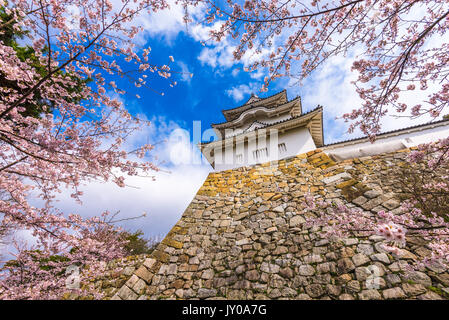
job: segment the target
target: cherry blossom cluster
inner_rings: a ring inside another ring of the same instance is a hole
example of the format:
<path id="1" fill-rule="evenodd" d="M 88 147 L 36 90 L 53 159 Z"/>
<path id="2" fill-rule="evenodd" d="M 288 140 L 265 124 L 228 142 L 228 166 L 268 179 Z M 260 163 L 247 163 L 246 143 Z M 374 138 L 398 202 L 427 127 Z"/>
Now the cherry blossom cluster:
<path id="1" fill-rule="evenodd" d="M 244 69 L 250 73 L 262 68 L 267 73 L 261 90 L 266 91 L 270 83 L 283 76 L 300 83 L 332 57 L 356 54 L 351 70 L 359 74 L 354 84 L 363 104 L 341 117 L 350 122 L 349 133 L 358 128 L 373 141 L 380 131 L 382 117 L 393 110 L 405 117 L 417 118 L 427 114 L 436 118 L 447 112 L 449 101 L 449 70 L 448 57 L 449 3 L 444 0 L 379 0 L 329 0 L 295 1 L 252 0 L 219 2 L 207 0 L 185 0 L 188 5 L 207 4 L 208 16 L 204 23 L 220 26 L 210 31 L 211 40 L 221 41 L 230 35 L 239 42 L 233 54 L 237 61 L 250 54 L 252 63 Z M 417 150 L 410 153 L 409 162 L 416 172 L 423 174 L 428 179 L 419 183 L 418 192 L 402 203 L 402 214 L 396 215 L 389 212 L 381 212 L 375 215 L 352 208 L 343 203 L 330 203 L 310 195 L 305 195 L 305 205 L 310 215 L 309 224 L 323 226 L 329 236 L 340 237 L 354 232 L 362 236 L 376 235 L 385 238 L 385 248 L 396 253 L 400 253 L 399 247 L 405 245 L 407 237 L 420 237 L 426 240 L 432 251 L 431 257 L 423 259 L 429 263 L 441 260 L 448 265 L 448 247 L 447 242 L 449 218 L 444 201 L 449 194 L 448 173 L 449 161 L 449 138 L 420 146 Z M 440 199 L 441 207 L 429 212 L 422 207 L 429 203 L 437 203 L 435 199 Z M 409 103 L 406 97 L 419 97 L 421 101 Z"/>
<path id="2" fill-rule="evenodd" d="M 356 55 L 352 68 L 360 75 L 354 84 L 364 104 L 342 117 L 351 122 L 350 131 L 358 127 L 366 134 L 372 136 L 380 132 L 380 118 L 392 110 L 402 113 L 408 110 L 409 114 L 403 116 L 418 117 L 426 113 L 436 118 L 448 107 L 449 95 L 449 86 L 447 82 L 449 74 L 448 60 L 449 44 L 447 40 L 449 25 L 449 3 L 444 0 L 379 0 L 330 0 L 296 1 L 252 0 L 219 2 L 208 0 L 185 0 L 191 5 L 205 4 L 209 8 L 207 23 L 212 24 L 220 21 L 221 28 L 211 30 L 211 39 L 221 41 L 229 35 L 239 41 L 233 54 L 237 61 L 250 54 L 253 63 L 244 70 L 251 72 L 261 68 L 268 72 L 261 91 L 266 91 L 269 84 L 279 77 L 288 77 L 290 81 L 297 79 L 299 83 L 330 58 L 339 55 Z M 411 105 L 401 98 L 404 94 L 423 96 L 422 102 Z"/>
<path id="3" fill-rule="evenodd" d="M 81 267 L 81 278 L 101 273 L 100 260 L 105 262 L 121 257 L 123 244 L 117 237 L 118 229 L 111 226 L 106 217 L 86 219 L 69 212 L 59 212 L 54 205 L 56 195 L 66 188 L 73 191 L 71 196 L 80 202 L 82 198 L 81 184 L 93 180 L 112 181 L 122 188 L 126 185 L 125 176 L 148 175 L 159 169 L 145 158 L 154 146 L 147 144 L 125 151 L 124 140 L 148 124 L 129 113 L 120 97 L 127 93 L 114 82 L 119 77 L 127 79 L 137 87 L 152 88 L 150 81 L 155 76 L 169 79 L 171 75 L 170 63 L 175 59 L 169 56 L 168 64 L 154 64 L 150 62 L 150 49 L 137 46 L 133 40 L 142 30 L 135 21 L 144 11 L 150 14 L 169 7 L 165 0 L 110 1 L 106 0 L 10 0 L 0 5 L 11 19 L 0 22 L 0 35 L 11 25 L 18 31 L 26 31 L 24 42 L 33 50 L 34 60 L 23 60 L 14 48 L 0 40 L 0 168 L 0 229 L 7 227 L 29 233 L 34 240 L 29 243 L 15 242 L 14 260 L 2 263 L 0 278 L 0 298 L 17 299 L 58 299 L 68 290 L 64 284 L 67 277 L 64 273 L 70 265 Z M 30 198 L 39 198 L 43 204 L 39 208 L 30 203 Z M 38 116 L 30 115 L 33 110 L 42 110 Z"/>
<path id="4" fill-rule="evenodd" d="M 388 241 L 393 242 L 401 246 L 405 245 L 405 241 L 406 230 L 403 226 L 395 224 L 390 222 L 391 223 L 385 223 L 378 225 L 378 226 L 375 231 L 378 235 L 382 236 Z"/>
<path id="5" fill-rule="evenodd" d="M 442 212 L 426 212 L 419 206 L 422 194 L 417 193 L 402 202 L 399 212 L 394 212 L 382 210 L 376 213 L 364 211 L 355 207 L 351 207 L 341 201 L 338 203 L 322 199 L 312 194 L 305 194 L 304 203 L 306 219 L 306 225 L 311 226 L 322 227 L 325 235 L 332 239 L 338 239 L 350 236 L 364 237 L 379 236 L 384 239 L 383 248 L 398 257 L 402 255 L 402 248 L 407 247 L 407 239 L 422 239 L 425 243 L 431 254 L 419 258 L 415 263 L 415 267 L 424 267 L 436 264 L 449 267 L 449 248 L 448 241 L 449 231 L 448 212 L 443 210 Z M 447 152 L 448 150 L 447 139 L 432 143 L 419 146 L 418 150 L 411 152 L 407 159 L 413 164 L 424 164 L 430 166 L 432 170 L 443 169 L 439 172 L 449 172 Z M 449 196 L 449 191 L 446 184 L 429 180 L 425 186 L 426 190 L 424 201 L 434 201 L 431 197 Z"/>

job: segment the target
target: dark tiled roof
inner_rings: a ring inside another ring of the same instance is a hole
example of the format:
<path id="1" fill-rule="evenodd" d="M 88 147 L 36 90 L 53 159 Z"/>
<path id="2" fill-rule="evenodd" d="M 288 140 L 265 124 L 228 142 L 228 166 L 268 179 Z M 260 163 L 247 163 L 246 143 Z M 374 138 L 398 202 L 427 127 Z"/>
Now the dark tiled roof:
<path id="1" fill-rule="evenodd" d="M 211 124 L 212 127 L 221 125 L 232 122 L 233 121 L 237 119 L 238 117 L 235 119 L 219 123 L 215 123 Z M 301 98 L 298 96 L 293 99 L 288 101 L 287 102 L 280 105 L 277 105 L 276 108 L 283 106 L 287 104 Z M 254 110 L 250 108 L 249 109 L 242 111 L 242 113 L 238 116 L 240 117 L 243 113 L 249 110 Z M 263 106 L 259 106 L 257 108 L 261 107 Z M 271 109 L 275 109 L 273 108 L 268 108 Z M 258 100 L 257 102 L 259 102 Z"/>
<path id="2" fill-rule="evenodd" d="M 256 106 L 263 104 L 271 104 L 278 100 L 284 100 L 288 101 L 288 96 L 287 98 L 286 90 L 284 90 L 272 95 L 264 98 L 260 98 L 256 101 L 251 101 L 250 102 L 251 98 L 244 104 L 238 107 L 226 110 L 222 110 L 222 115 L 223 114 L 227 121 L 231 121 L 239 117 L 241 113 Z M 273 104 L 270 108 L 276 107 L 276 102 L 273 107 Z"/>
<path id="3" fill-rule="evenodd" d="M 297 119 L 309 114 L 320 109 L 322 109 L 322 106 L 318 105 L 320 106 L 318 106 L 312 110 L 309 111 L 298 116 L 297 116 L 282 120 L 272 123 L 266 123 L 258 122 L 265 125 L 266 126 L 260 128 L 265 128 L 271 126 L 285 122 L 295 119 Z M 258 129 L 260 129 L 259 127 Z"/>

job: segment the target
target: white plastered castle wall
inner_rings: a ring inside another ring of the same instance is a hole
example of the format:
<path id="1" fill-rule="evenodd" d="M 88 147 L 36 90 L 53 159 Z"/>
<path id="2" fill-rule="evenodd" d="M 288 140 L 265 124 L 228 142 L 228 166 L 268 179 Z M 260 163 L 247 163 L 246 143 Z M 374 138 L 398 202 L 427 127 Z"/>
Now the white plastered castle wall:
<path id="1" fill-rule="evenodd" d="M 324 152 L 337 160 L 341 160 L 358 157 L 369 156 L 386 152 L 391 152 L 405 148 L 417 146 L 420 144 L 427 143 L 449 137 L 449 122 L 442 122 L 444 123 L 431 124 L 420 127 L 393 133 L 378 136 L 374 143 L 371 143 L 368 139 L 344 142 L 334 145 L 330 145 L 323 148 Z"/>
<path id="2" fill-rule="evenodd" d="M 215 150 L 215 170 L 220 171 L 271 161 L 280 160 L 316 149 L 315 144 L 307 128 L 302 127 L 289 130 L 285 132 L 278 132 L 277 138 L 264 137 L 268 131 L 258 130 L 259 134 L 258 138 L 250 138 L 243 144 L 242 142 L 238 143 L 232 147 L 230 143 L 223 151 L 218 146 Z M 387 152 L 391 152 L 405 148 L 417 146 L 423 143 L 427 143 L 449 137 L 449 122 L 442 122 L 444 123 L 431 124 L 398 132 L 388 133 L 377 137 L 376 141 L 372 143 L 367 139 L 344 142 L 337 144 L 322 147 L 323 151 L 337 160 L 342 160 L 351 158 L 369 156 Z M 254 152 L 267 147 L 267 153 L 261 151 L 256 158 Z M 279 147 L 280 144 L 284 144 L 286 148 L 281 151 Z"/>
<path id="3" fill-rule="evenodd" d="M 239 127 L 234 129 L 229 129 L 225 130 L 225 135 L 224 133 L 225 138 L 229 138 L 229 137 L 248 132 L 263 126 L 265 124 L 272 124 L 280 121 L 284 121 L 291 118 L 291 114 L 287 113 L 282 114 L 275 117 L 269 117 L 263 113 L 259 114 L 255 113 L 254 116 L 253 121 L 248 121 L 244 123 Z M 216 130 L 216 133 L 219 134 L 219 131 Z"/>
<path id="4" fill-rule="evenodd" d="M 254 164 L 283 159 L 316 149 L 316 146 L 312 138 L 308 129 L 304 127 L 301 127 L 282 132 L 271 130 L 258 130 L 246 136 L 245 140 L 236 141 L 235 146 L 231 143 L 227 144 L 222 150 L 221 146 L 217 146 L 214 151 L 214 155 L 215 171 L 221 171 Z"/>

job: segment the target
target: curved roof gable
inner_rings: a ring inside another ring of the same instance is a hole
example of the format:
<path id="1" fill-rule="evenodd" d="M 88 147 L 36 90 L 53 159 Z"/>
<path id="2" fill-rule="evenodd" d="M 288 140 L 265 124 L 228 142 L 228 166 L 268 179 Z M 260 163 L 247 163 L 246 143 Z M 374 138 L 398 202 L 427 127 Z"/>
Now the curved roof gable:
<path id="1" fill-rule="evenodd" d="M 304 126 L 308 129 L 316 146 L 320 147 L 324 145 L 323 128 L 323 107 L 319 105 L 316 108 L 298 116 L 293 117 L 273 123 L 265 123 L 258 121 L 253 122 L 263 125 L 255 129 L 255 130 L 271 128 L 276 129 L 283 131 L 292 129 L 292 128 Z M 234 138 L 232 137 L 243 136 L 251 130 L 247 130 L 252 126 L 250 125 L 243 133 L 239 132 L 234 135 L 226 137 L 224 140 Z M 207 142 L 199 144 L 203 148 L 208 145 L 215 144 L 221 144 L 223 140 L 219 140 L 215 141 Z"/>
<path id="2" fill-rule="evenodd" d="M 224 122 L 220 123 L 212 124 L 212 127 L 219 129 L 232 128 L 242 124 L 246 118 L 252 118 L 255 113 L 260 112 L 265 114 L 271 117 L 280 114 L 288 112 L 292 112 L 293 109 L 295 109 L 294 115 L 296 116 L 302 114 L 302 109 L 300 97 L 296 97 L 296 98 L 290 101 L 276 106 L 272 108 L 266 106 L 265 104 L 255 105 L 239 113 L 239 116 L 231 120 Z"/>
<path id="3" fill-rule="evenodd" d="M 227 121 L 232 121 L 239 117 L 241 113 L 251 108 L 259 106 L 264 106 L 268 108 L 273 108 L 284 103 L 288 102 L 287 95 L 285 88 L 284 90 L 271 96 L 263 98 L 260 98 L 253 95 L 247 101 L 244 105 L 234 108 L 230 109 L 222 110 L 222 112 Z"/>
<path id="4" fill-rule="evenodd" d="M 258 95 L 251 94 L 251 96 L 247 101 L 245 104 L 246 106 L 246 104 L 250 104 L 254 102 L 260 101 L 262 99 L 257 96 Z"/>

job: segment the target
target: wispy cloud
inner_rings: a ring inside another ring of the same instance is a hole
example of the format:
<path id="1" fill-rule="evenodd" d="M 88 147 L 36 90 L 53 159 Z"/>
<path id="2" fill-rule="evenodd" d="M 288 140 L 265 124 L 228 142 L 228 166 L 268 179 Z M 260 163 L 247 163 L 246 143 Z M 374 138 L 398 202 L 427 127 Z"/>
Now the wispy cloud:
<path id="1" fill-rule="evenodd" d="M 345 56 L 340 56 L 332 57 L 326 62 L 301 84 L 294 79 L 284 79 L 275 83 L 274 86 L 279 89 L 288 89 L 289 96 L 301 95 L 302 100 L 303 110 L 307 111 L 312 109 L 319 105 L 324 106 L 324 126 L 325 142 L 328 143 L 363 136 L 360 130 L 356 130 L 351 134 L 347 133 L 350 123 L 345 121 L 340 117 L 345 113 L 350 113 L 353 109 L 357 109 L 361 107 L 363 102 L 356 92 L 356 88 L 352 82 L 357 80 L 358 73 L 351 70 L 352 64 L 357 55 L 362 51 L 355 48 L 352 53 Z M 381 121 L 382 131 L 386 131 L 398 129 L 431 121 L 432 119 L 429 115 L 415 119 L 411 119 L 403 116 L 407 114 L 403 114 L 399 113 L 394 110 L 391 110 Z M 417 91 L 404 94 L 402 100 L 409 105 L 413 105 L 422 101 L 422 95 Z"/>
<path id="2" fill-rule="evenodd" d="M 189 66 L 185 63 L 181 61 L 177 61 L 177 65 L 181 68 L 181 76 L 180 74 L 181 81 L 185 82 L 188 84 L 190 84 L 193 76 L 194 75 L 189 68 Z"/>
<path id="3" fill-rule="evenodd" d="M 84 194 L 82 198 L 82 204 L 77 203 L 70 195 L 73 191 L 65 188 L 57 197 L 56 207 L 66 213 L 77 213 L 85 217 L 97 216 L 107 210 L 111 212 L 120 211 L 119 218 L 124 219 L 139 216 L 146 212 L 146 217 L 133 220 L 127 220 L 120 224 L 124 228 L 134 230 L 141 229 L 147 236 L 154 235 L 165 235 L 180 217 L 212 169 L 208 163 L 199 161 L 199 149 L 192 143 L 190 135 L 176 123 L 160 116 L 151 118 L 152 125 L 127 139 L 124 147 L 128 150 L 142 143 L 155 143 L 155 148 L 152 153 L 151 161 L 159 164 L 160 171 L 152 173 L 154 180 L 150 177 L 125 177 L 126 187 L 120 188 L 115 183 L 94 181 L 80 187 Z M 37 200 L 32 200 L 33 205 L 38 206 L 42 204 Z"/>
<path id="4" fill-rule="evenodd" d="M 214 68 L 228 69 L 229 68 L 240 65 L 240 67 L 232 69 L 233 75 L 236 75 L 238 70 L 242 69 L 259 60 L 264 57 L 268 56 L 273 48 L 261 48 L 260 53 L 255 49 L 247 50 L 240 60 L 234 60 L 234 51 L 236 50 L 238 42 L 230 36 L 226 36 L 219 42 L 210 40 L 210 31 L 219 29 L 222 23 L 223 22 L 218 21 L 210 26 L 206 26 L 199 24 L 193 27 L 190 34 L 195 40 L 203 42 L 205 45 L 197 59 L 204 65 L 208 65 Z M 255 79 L 260 79 L 266 74 L 265 70 L 260 69 L 255 72 L 251 73 L 250 76 Z"/>
<path id="5" fill-rule="evenodd" d="M 168 0 L 169 8 L 152 13 L 145 13 L 139 16 L 133 23 L 143 28 L 144 30 L 144 39 L 147 36 L 164 38 L 166 44 L 170 44 L 173 45 L 175 39 L 180 32 L 188 32 L 189 25 L 184 22 L 185 11 L 182 5 L 173 0 Z M 189 7 L 188 12 L 189 16 L 195 21 L 200 21 L 205 15 L 204 6 L 201 4 L 195 7 Z"/>
<path id="6" fill-rule="evenodd" d="M 247 85 L 246 84 L 242 84 L 238 86 L 235 86 L 230 89 L 226 90 L 226 94 L 230 97 L 236 102 L 239 102 L 245 98 L 248 98 L 250 94 L 259 92 L 260 87 L 261 86 L 256 83 L 251 83 Z"/>
<path id="7" fill-rule="evenodd" d="M 165 235 L 181 216 L 206 178 L 210 170 L 207 166 L 189 165 L 178 165 L 168 172 L 164 171 L 155 174 L 155 181 L 149 178 L 135 177 L 128 177 L 126 180 L 128 187 L 120 188 L 112 183 L 91 183 L 83 187 L 84 194 L 82 205 L 77 204 L 70 196 L 70 191 L 63 192 L 58 198 L 58 208 L 67 212 L 75 212 L 85 216 L 97 215 L 106 210 L 113 212 L 120 211 L 119 218 L 127 218 L 139 216 L 145 212 L 147 217 L 122 222 L 122 226 L 133 230 L 140 229 L 144 231 L 146 235 Z"/>

